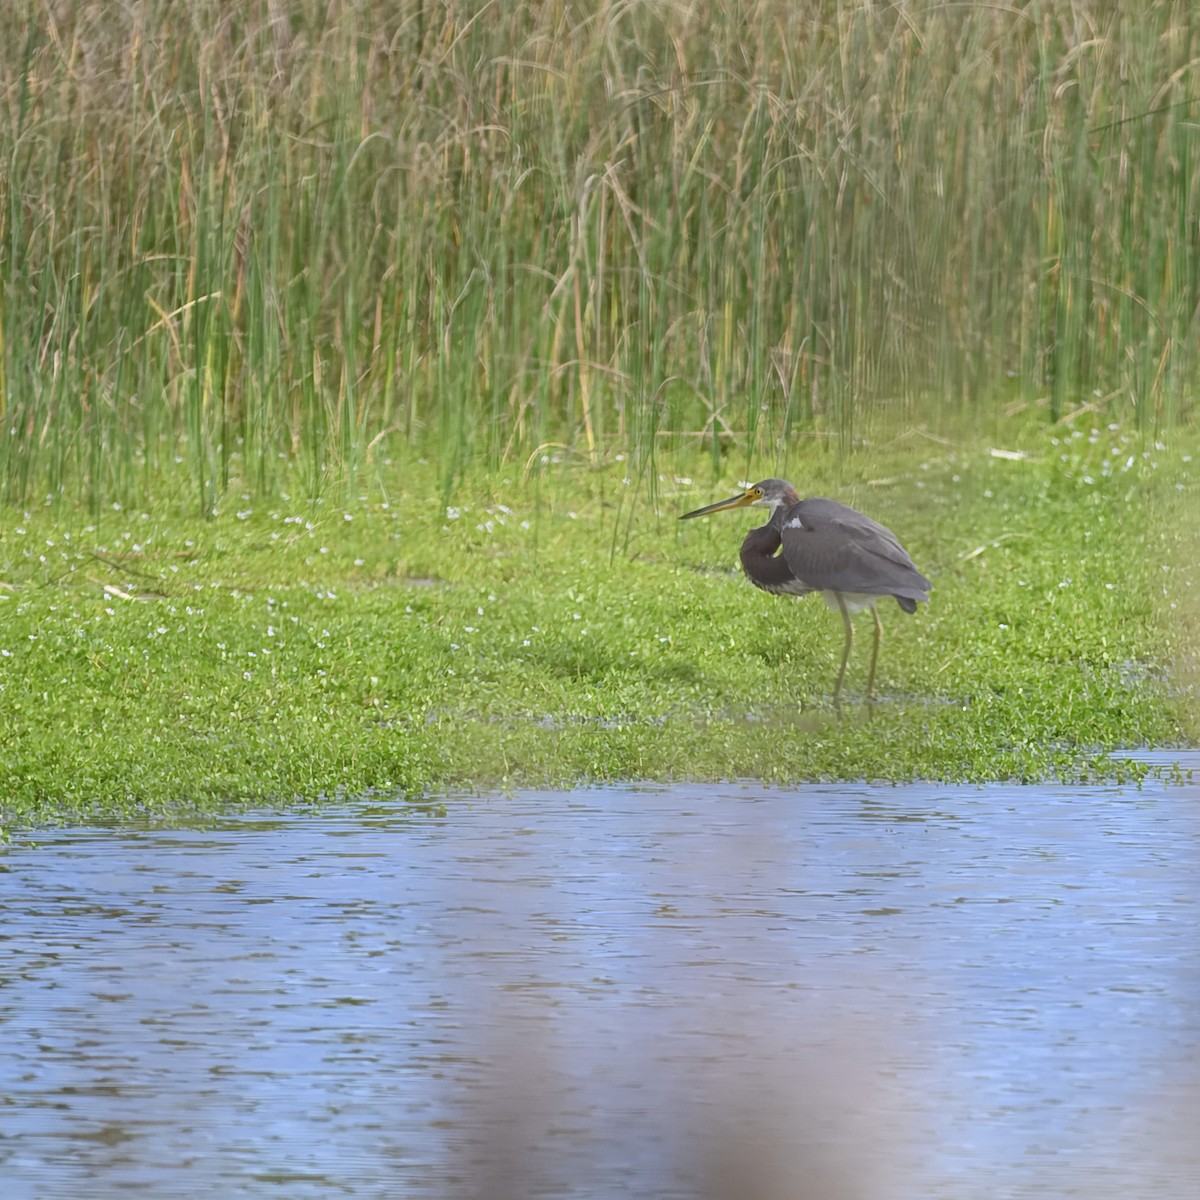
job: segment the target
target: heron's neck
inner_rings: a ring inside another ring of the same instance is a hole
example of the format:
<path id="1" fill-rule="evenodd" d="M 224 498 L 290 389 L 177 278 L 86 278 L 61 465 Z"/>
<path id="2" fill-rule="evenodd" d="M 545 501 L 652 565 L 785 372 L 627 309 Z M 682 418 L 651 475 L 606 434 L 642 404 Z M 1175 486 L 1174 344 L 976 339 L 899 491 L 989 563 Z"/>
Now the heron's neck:
<path id="1" fill-rule="evenodd" d="M 800 497 L 793 488 L 790 488 L 777 500 L 771 509 L 766 523 L 778 527 L 781 523 L 783 514 L 800 501 Z"/>

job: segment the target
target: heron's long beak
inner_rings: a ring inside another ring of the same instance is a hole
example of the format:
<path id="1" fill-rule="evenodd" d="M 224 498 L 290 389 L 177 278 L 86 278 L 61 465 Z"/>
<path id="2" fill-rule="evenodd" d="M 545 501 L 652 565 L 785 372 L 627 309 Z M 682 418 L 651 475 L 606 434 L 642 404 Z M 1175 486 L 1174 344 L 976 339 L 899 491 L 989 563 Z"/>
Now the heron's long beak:
<path id="1" fill-rule="evenodd" d="M 731 498 L 715 503 L 682 515 L 679 519 L 688 519 L 707 515 L 717 512 L 749 505 L 753 503 L 754 497 L 752 493 L 748 491 Z"/>

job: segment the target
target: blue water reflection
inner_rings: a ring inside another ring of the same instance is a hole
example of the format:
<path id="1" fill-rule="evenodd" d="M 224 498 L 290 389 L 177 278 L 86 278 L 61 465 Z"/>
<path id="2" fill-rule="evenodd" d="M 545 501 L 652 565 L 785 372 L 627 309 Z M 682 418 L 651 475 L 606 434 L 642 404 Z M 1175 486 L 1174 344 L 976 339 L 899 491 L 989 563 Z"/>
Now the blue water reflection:
<path id="1" fill-rule="evenodd" d="M 686 786 L 455 800 L 439 818 L 386 802 L 225 821 L 215 828 L 74 830 L 46 834 L 0 855 L 4 924 L 0 939 L 0 1171 L 7 1200 L 53 1196 L 455 1196 L 686 1197 L 723 1194 L 713 1156 L 734 1160 L 739 1139 L 781 1176 L 829 1167 L 855 1196 L 1193 1195 L 1200 1163 L 1191 1129 L 1200 1076 L 1200 787 L 1156 785 L 1083 789 Z M 783 1184 L 755 1195 L 808 1194 Z"/>

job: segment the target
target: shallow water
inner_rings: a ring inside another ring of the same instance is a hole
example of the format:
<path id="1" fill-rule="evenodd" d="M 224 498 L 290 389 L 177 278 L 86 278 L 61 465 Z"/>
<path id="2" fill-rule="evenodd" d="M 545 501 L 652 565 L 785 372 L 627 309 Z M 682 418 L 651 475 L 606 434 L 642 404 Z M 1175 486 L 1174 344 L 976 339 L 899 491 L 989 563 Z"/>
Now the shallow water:
<path id="1" fill-rule="evenodd" d="M 1133 788 L 685 786 L 451 801 L 441 817 L 386 803 L 224 821 L 209 829 L 68 829 L 0 852 L 0 1171 L 6 1199 L 116 1195 L 250 1197 L 821 1197 L 1195 1196 L 1200 1165 L 1193 1128 L 1200 1073 L 1200 785 Z"/>

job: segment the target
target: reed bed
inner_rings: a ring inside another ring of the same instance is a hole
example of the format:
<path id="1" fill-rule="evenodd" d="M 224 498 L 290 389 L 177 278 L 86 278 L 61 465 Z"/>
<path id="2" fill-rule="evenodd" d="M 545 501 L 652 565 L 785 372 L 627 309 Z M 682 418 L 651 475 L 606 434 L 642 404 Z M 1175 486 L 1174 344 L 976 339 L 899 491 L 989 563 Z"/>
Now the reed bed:
<path id="1" fill-rule="evenodd" d="M 754 456 L 813 432 L 838 447 L 882 423 L 991 422 L 1008 405 L 1041 404 L 1051 420 L 1087 406 L 1155 430 L 1186 420 L 1194 403 L 1200 295 L 1200 159 L 1196 109 L 1200 20 L 1190 2 L 1036 1 L 1019 4 L 659 0 L 464 4 L 454 0 L 142 0 L 15 0 L 0 11 L 0 488 L 12 504 L 58 495 L 97 503 L 150 493 L 165 474 L 185 472 L 197 506 L 207 512 L 233 475 L 266 494 L 299 471 L 306 486 L 356 478 L 384 454 L 436 457 L 448 482 L 477 462 L 521 461 L 550 442 L 587 460 L 620 449 L 648 464 L 657 447 L 683 442 Z"/>

